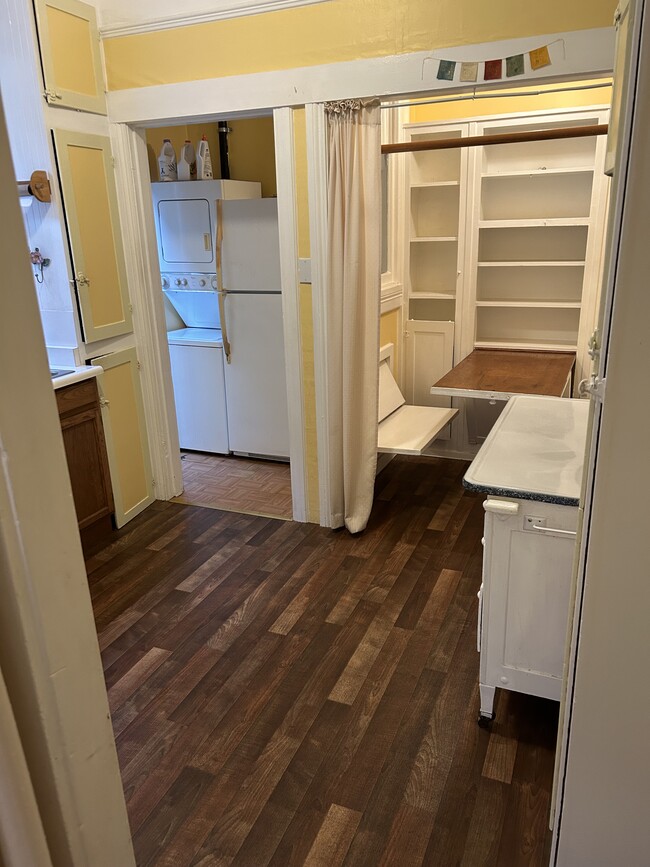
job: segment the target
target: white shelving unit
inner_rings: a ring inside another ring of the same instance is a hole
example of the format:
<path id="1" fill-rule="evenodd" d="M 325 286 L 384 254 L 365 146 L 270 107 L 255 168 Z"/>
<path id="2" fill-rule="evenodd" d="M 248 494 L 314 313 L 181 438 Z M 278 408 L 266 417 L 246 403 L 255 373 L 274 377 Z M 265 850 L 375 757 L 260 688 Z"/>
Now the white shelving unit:
<path id="1" fill-rule="evenodd" d="M 415 390 L 421 395 L 432 370 L 417 371 L 425 339 L 430 340 L 437 323 L 445 327 L 445 339 L 454 341 L 452 367 L 476 348 L 503 348 L 577 352 L 575 383 L 589 374 L 588 341 L 596 323 L 608 186 L 604 173 L 605 137 L 589 137 L 412 153 L 407 155 L 404 240 L 405 248 L 405 355 Z M 404 124 L 404 139 L 414 141 L 607 123 L 607 108 L 477 118 L 456 123 Z M 463 435 L 448 447 L 461 453 L 468 450 Z M 414 400 L 407 383 L 405 390 L 407 401 Z M 453 427 L 464 428 L 462 421 Z"/>
<path id="2" fill-rule="evenodd" d="M 468 229 L 470 257 L 468 291 L 473 322 L 468 323 L 474 347 L 567 350 L 577 351 L 576 382 L 587 375 L 589 363 L 586 353 L 588 337 L 595 326 L 595 313 L 599 279 L 606 185 L 603 170 L 605 142 L 597 137 L 495 145 L 479 148 L 473 156 L 470 169 L 475 207 L 474 219 Z M 606 122 L 606 112 L 585 111 L 523 118 L 492 120 L 474 123 L 472 133 L 478 135 L 566 126 L 587 125 Z"/>

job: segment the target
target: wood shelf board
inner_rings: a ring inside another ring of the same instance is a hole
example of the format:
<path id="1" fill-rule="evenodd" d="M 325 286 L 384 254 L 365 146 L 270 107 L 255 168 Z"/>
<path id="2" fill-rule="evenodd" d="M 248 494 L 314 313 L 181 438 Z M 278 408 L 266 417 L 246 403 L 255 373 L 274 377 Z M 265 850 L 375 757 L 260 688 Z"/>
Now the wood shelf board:
<path id="1" fill-rule="evenodd" d="M 410 185 L 411 190 L 445 187 L 457 187 L 461 184 L 459 180 L 447 180 L 443 181 L 415 182 Z"/>
<path id="2" fill-rule="evenodd" d="M 502 268 L 505 267 L 548 267 L 552 268 L 557 267 L 585 267 L 586 262 L 583 260 L 551 260 L 547 261 L 541 260 L 504 261 L 480 261 L 476 264 L 480 267 Z"/>
<path id="3" fill-rule="evenodd" d="M 432 388 L 482 391 L 509 394 L 524 394 L 562 396 L 567 379 L 575 363 L 575 353 L 568 351 L 563 352 L 505 349 L 487 349 L 478 347 L 436 383 Z"/>
<path id="4" fill-rule="evenodd" d="M 476 306 L 486 308 L 507 308 L 530 309 L 535 309 L 539 308 L 564 310 L 565 309 L 581 309 L 581 301 L 536 301 L 492 300 L 482 301 L 477 299 Z"/>
<path id="5" fill-rule="evenodd" d="M 506 339 L 501 340 L 493 340 L 489 341 L 475 340 L 474 345 L 476 349 L 484 349 L 510 351 L 528 351 L 551 352 L 575 352 L 577 349 L 577 343 L 566 343 L 535 341 L 513 341 Z"/>
<path id="6" fill-rule="evenodd" d="M 524 177 L 552 175 L 577 174 L 585 174 L 594 172 L 594 166 L 578 166 L 574 167 L 556 167 L 545 169 L 536 169 L 506 170 L 501 172 L 491 171 L 481 173 L 481 178 L 501 178 Z"/>
<path id="7" fill-rule="evenodd" d="M 524 219 L 504 220 L 478 220 L 478 229 L 518 228 L 541 227 L 576 227 L 589 226 L 590 222 L 590 217 L 564 217 L 558 218 L 547 217 L 543 218 Z"/>

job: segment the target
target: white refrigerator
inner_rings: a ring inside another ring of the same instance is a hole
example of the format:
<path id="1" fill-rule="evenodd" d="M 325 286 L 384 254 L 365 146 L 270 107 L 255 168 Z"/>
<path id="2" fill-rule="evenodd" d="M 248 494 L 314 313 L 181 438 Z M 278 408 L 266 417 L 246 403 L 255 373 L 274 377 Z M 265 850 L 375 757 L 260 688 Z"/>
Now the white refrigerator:
<path id="1" fill-rule="evenodd" d="M 230 343 L 230 357 L 224 365 L 229 446 L 232 452 L 287 459 L 289 455 L 289 439 L 280 270 L 277 200 L 269 198 L 225 201 L 221 205 L 221 268 L 222 302 L 221 325 L 224 341 Z"/>

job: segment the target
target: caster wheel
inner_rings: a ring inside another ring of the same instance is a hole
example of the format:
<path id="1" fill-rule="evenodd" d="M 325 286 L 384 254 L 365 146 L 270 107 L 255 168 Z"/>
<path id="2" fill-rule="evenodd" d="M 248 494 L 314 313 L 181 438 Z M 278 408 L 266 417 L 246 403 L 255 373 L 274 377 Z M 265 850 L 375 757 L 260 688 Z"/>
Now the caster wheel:
<path id="1" fill-rule="evenodd" d="M 479 714 L 477 722 L 480 728 L 489 728 L 494 718 L 495 714 L 487 715 Z"/>

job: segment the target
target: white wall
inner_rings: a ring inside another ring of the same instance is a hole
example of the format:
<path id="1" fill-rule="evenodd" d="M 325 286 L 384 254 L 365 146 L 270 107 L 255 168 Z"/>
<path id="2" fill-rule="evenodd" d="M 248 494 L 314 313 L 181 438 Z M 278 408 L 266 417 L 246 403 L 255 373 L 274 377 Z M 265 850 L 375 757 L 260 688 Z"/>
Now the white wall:
<path id="1" fill-rule="evenodd" d="M 650 37 L 646 13 L 629 168 L 629 181 L 624 207 L 609 352 L 606 373 L 607 382 L 598 452 L 586 569 L 586 579 L 567 758 L 564 798 L 561 816 L 557 864 L 561 867 L 641 867 L 650 863 L 650 670 L 650 557 L 648 503 L 650 492 L 650 404 L 647 398 L 647 383 L 650 370 L 650 248 L 647 238 L 650 213 Z"/>
<path id="2" fill-rule="evenodd" d="M 93 4 L 98 10 L 98 16 L 101 33 L 108 35 L 121 35 L 131 32 L 141 32 L 151 29 L 163 29 L 180 25 L 240 16 L 267 11 L 322 2 L 326 0 L 211 0 L 187 0 L 179 7 L 177 0 L 140 0 L 136 4 L 130 0 L 93 0 Z"/>
<path id="3" fill-rule="evenodd" d="M 35 169 L 44 169 L 52 180 L 56 175 L 49 133 L 44 118 L 46 104 L 42 95 L 43 85 L 35 43 L 35 29 L 32 7 L 28 0 L 0 0 L 0 89 L 3 99 L 16 180 L 28 180 Z M 51 259 L 51 265 L 43 271 L 44 282 L 36 286 L 46 342 L 51 349 L 51 362 L 65 365 L 74 363 L 73 350 L 78 345 L 65 240 L 62 228 L 62 217 L 56 184 L 53 184 L 53 202 L 46 204 L 34 200 L 30 208 L 23 212 L 30 249 L 38 246 L 43 256 Z M 29 251 L 25 245 L 25 257 Z"/>
<path id="4" fill-rule="evenodd" d="M 17 195 L 11 195 L 13 176 L 3 114 L 0 105 L 0 189 L 4 190 L 0 254 L 4 271 L 0 303 L 0 665 L 20 735 L 54 865 L 74 867 L 131 867 L 134 861 L 97 640 L 64 448 L 29 265 L 23 252 L 26 242 Z M 0 811 L 13 794 L 6 779 L 0 776 Z"/>

